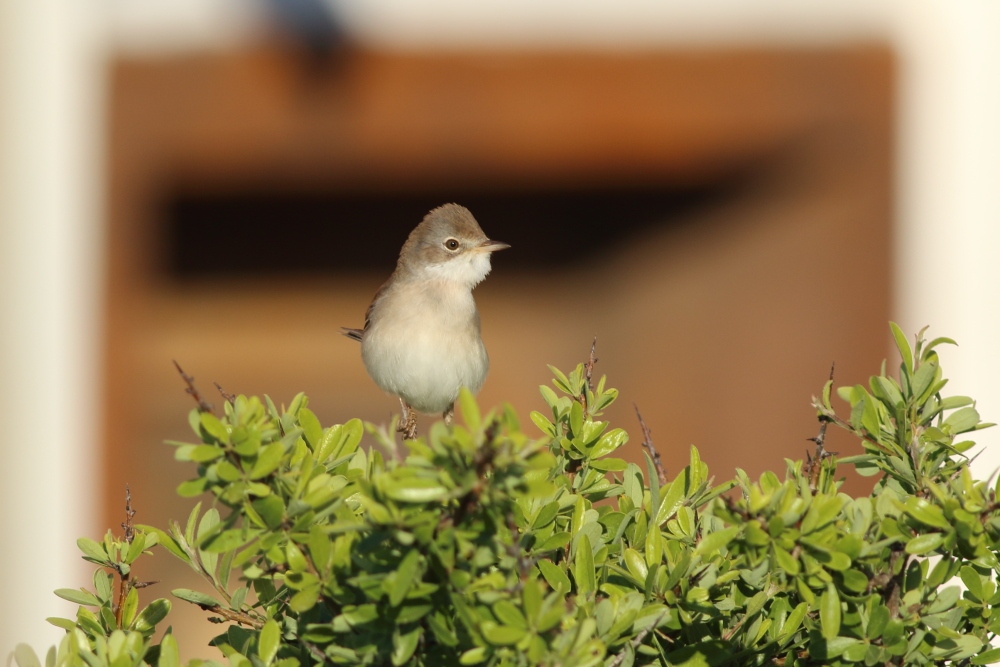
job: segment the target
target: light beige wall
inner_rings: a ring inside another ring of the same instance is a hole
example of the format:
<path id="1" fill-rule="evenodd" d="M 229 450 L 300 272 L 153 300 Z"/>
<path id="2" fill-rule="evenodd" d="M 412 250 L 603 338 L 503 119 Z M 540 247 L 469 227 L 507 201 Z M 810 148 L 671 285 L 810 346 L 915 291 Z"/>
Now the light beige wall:
<path id="1" fill-rule="evenodd" d="M 96 49 L 94 5 L 84 0 L 1 0 L 0 5 L 0 546 L 0 588 L 6 601 L 0 607 L 0 661 L 20 640 L 41 648 L 57 641 L 63 632 L 44 622 L 45 617 L 70 614 L 74 607 L 50 594 L 53 589 L 82 583 L 85 569 L 76 554 L 75 537 L 91 530 L 95 500 L 100 488 L 99 471 L 92 465 L 99 389 L 97 319 L 100 235 L 96 206 L 100 183 L 98 148 L 101 138 L 99 112 L 102 96 L 101 71 Z"/>

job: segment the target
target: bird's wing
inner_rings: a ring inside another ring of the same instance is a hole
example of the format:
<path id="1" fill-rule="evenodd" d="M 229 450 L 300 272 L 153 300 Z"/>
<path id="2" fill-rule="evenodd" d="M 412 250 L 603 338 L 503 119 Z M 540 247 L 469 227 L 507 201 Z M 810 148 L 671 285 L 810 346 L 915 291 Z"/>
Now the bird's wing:
<path id="1" fill-rule="evenodd" d="M 388 281 L 380 287 L 366 311 L 365 318 L 365 324 L 363 329 L 350 328 L 346 327 L 341 327 L 341 334 L 356 341 L 361 341 L 364 333 L 369 327 L 373 310 L 388 288 L 389 283 Z"/>

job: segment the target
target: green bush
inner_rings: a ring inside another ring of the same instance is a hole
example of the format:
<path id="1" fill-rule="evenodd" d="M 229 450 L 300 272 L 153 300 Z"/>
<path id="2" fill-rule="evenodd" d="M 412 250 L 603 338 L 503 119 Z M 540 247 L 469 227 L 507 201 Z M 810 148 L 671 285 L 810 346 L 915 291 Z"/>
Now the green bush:
<path id="1" fill-rule="evenodd" d="M 198 444 L 175 443 L 177 460 L 197 463 L 197 475 L 178 489 L 182 496 L 210 495 L 210 509 L 197 504 L 184 525 L 128 527 L 123 539 L 79 540 L 85 559 L 99 565 L 92 590 L 56 592 L 81 605 L 76 620 L 51 619 L 68 633 L 46 665 L 178 665 L 178 646 L 169 631 L 157 646 L 149 639 L 170 608 L 168 600 L 156 600 L 140 612 L 129 564 L 156 543 L 204 575 L 209 593 L 174 589 L 173 596 L 206 609 L 223 632 L 213 641 L 234 667 L 289 667 L 321 662 L 349 665 L 541 665 L 627 667 L 634 665 L 876 665 L 984 664 L 1000 659 L 988 643 L 1000 629 L 992 608 L 1000 599 L 993 573 L 1000 571 L 1000 508 L 995 489 L 971 477 L 966 454 L 974 444 L 957 436 L 986 427 L 968 397 L 942 397 L 944 383 L 936 348 L 949 339 L 909 342 L 892 326 L 903 361 L 897 378 L 882 372 L 868 383 L 836 390 L 851 408 L 841 415 L 831 405 L 832 380 L 813 403 L 820 421 L 816 458 L 785 462 L 784 476 L 767 471 L 755 482 L 739 469 L 734 480 L 715 485 L 693 446 L 689 464 L 670 481 L 649 454 L 644 468 L 613 457 L 629 438 L 598 418 L 618 393 L 591 379 L 592 362 L 540 388 L 547 409 L 530 414 L 542 437 L 526 435 L 509 406 L 484 416 L 467 392 L 458 400 L 463 425 L 433 424 L 427 437 L 396 446 L 392 428 L 366 427 L 379 447 L 359 448 L 365 427 L 357 420 L 323 429 L 301 394 L 280 411 L 268 398 L 237 396 L 218 417 L 202 402 L 189 416 Z M 870 497 L 852 498 L 838 491 L 837 464 L 852 464 L 861 474 L 880 476 Z M 845 429 L 861 439 L 865 454 L 839 459 L 822 449 L 828 425 Z M 39 663 L 30 649 L 20 645 L 14 656 L 21 667 Z"/>

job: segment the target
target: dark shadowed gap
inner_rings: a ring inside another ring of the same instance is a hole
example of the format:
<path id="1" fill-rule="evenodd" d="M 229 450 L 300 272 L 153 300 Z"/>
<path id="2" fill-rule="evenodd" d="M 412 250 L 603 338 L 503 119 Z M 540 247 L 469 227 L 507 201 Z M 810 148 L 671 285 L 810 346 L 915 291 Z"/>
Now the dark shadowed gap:
<path id="1" fill-rule="evenodd" d="M 534 270 L 559 269 L 591 260 L 651 227 L 676 226 L 702 209 L 713 207 L 737 194 L 747 184 L 747 176 L 731 176 L 694 187 L 655 186 L 566 188 L 464 192 L 432 191 L 406 192 L 268 191 L 255 186 L 214 191 L 177 189 L 166 201 L 166 256 L 162 265 L 171 278 L 186 281 L 222 277 L 337 274 L 371 270 L 382 271 L 392 266 L 407 235 L 429 209 L 450 201 L 465 205 L 471 210 L 488 236 L 513 245 L 504 258 L 505 265 Z"/>

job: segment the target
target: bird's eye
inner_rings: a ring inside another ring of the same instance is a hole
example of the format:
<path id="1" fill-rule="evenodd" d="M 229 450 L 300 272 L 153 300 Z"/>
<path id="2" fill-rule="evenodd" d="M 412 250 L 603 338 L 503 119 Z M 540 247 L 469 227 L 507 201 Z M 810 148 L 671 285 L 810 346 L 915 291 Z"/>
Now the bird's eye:
<path id="1" fill-rule="evenodd" d="M 458 249 L 460 245 L 459 241 L 453 238 L 449 238 L 444 242 L 444 246 L 450 251 L 454 251 Z"/>

